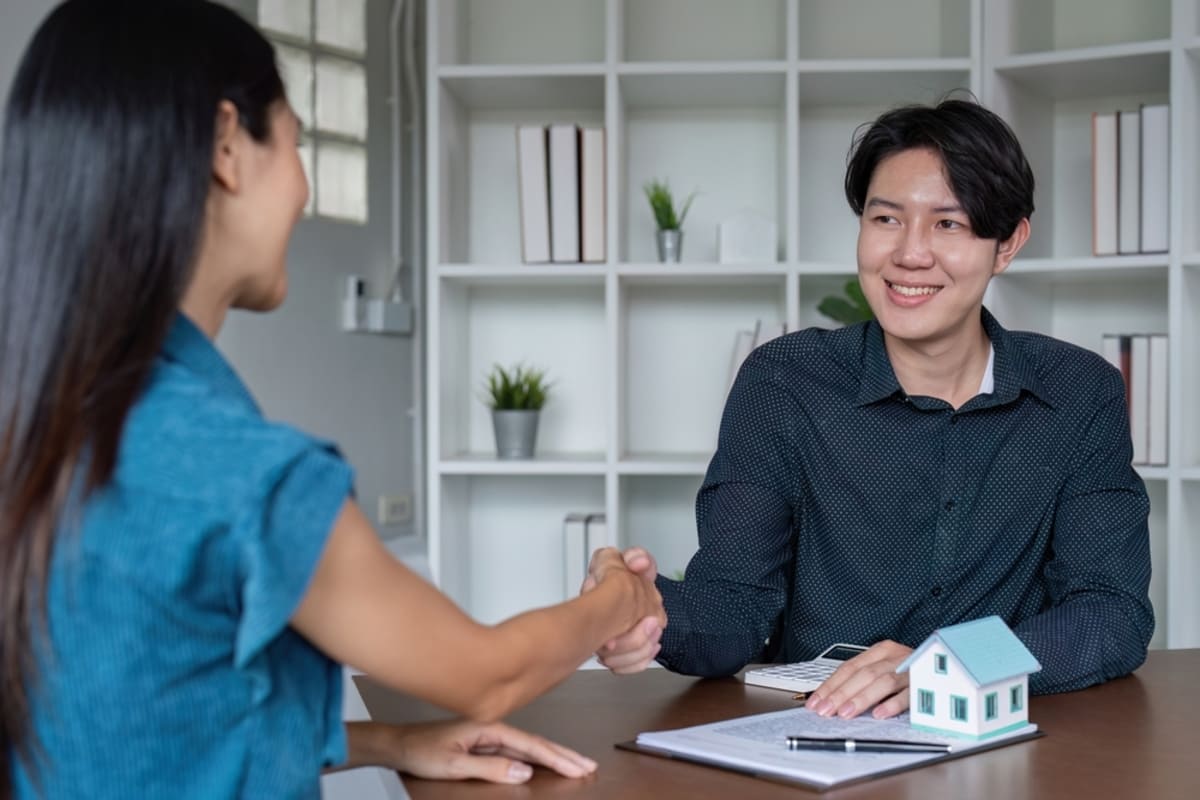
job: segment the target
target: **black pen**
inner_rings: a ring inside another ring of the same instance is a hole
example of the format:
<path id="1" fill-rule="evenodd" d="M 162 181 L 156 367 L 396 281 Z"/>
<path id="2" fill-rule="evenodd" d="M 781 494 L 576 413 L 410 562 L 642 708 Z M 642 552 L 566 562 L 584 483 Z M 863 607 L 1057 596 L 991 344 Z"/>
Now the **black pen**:
<path id="1" fill-rule="evenodd" d="M 948 753 L 952 749 L 949 744 L 862 739 L 816 738 L 797 736 L 788 736 L 786 741 L 789 750 L 806 749 L 833 751 L 850 753 L 859 752 L 909 752 Z"/>

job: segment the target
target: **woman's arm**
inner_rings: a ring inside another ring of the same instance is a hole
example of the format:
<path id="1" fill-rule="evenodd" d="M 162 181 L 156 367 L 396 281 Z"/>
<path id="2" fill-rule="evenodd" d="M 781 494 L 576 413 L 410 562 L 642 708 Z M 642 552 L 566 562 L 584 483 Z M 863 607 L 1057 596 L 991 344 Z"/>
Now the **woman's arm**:
<path id="1" fill-rule="evenodd" d="M 366 766 L 382 766 L 427 779 L 458 780 L 475 778 L 497 783 L 521 783 L 531 778 L 533 765 L 545 766 L 563 776 L 574 778 L 583 777 L 595 771 L 597 763 L 574 751 L 540 737 L 500 723 L 480 723 L 460 720 L 404 725 L 394 725 L 372 722 L 351 722 L 346 725 L 349 756 L 347 762 L 327 772 Z"/>
<path id="2" fill-rule="evenodd" d="M 567 602 L 521 614 L 495 626 L 480 625 L 455 606 L 446 596 L 394 558 L 384 547 L 357 505 L 348 500 L 338 515 L 310 585 L 291 621 L 293 627 L 329 656 L 364 671 L 385 684 L 477 720 L 495 721 L 563 680 L 599 646 L 651 616 L 666 624 L 661 599 L 652 581 L 629 571 L 615 548 L 598 554 L 591 567 L 597 588 Z"/>

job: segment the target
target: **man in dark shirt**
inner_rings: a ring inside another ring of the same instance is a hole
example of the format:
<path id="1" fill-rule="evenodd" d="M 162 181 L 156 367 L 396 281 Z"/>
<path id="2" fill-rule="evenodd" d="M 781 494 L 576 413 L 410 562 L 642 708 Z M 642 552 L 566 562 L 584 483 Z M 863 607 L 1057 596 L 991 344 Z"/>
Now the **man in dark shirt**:
<path id="1" fill-rule="evenodd" d="M 981 305 L 990 278 L 1006 269 L 1029 236 L 1034 178 L 1015 136 L 1001 119 L 975 103 L 948 99 L 935 107 L 912 106 L 885 113 L 858 138 L 846 173 L 845 193 L 860 222 L 857 255 L 860 283 L 877 320 L 837 330 L 806 329 L 769 342 L 747 358 L 726 403 L 717 447 L 696 502 L 699 547 L 680 582 L 657 576 L 669 619 L 665 630 L 649 619 L 597 653 L 613 672 L 637 672 L 655 658 L 674 671 L 707 676 L 728 675 L 757 660 L 805 661 L 837 641 L 874 645 L 835 673 L 808 701 L 822 715 L 854 716 L 874 706 L 875 717 L 891 716 L 907 708 L 907 678 L 894 668 L 936 628 L 996 613 L 1006 621 L 1044 667 L 1030 678 L 1034 693 L 1073 690 L 1129 673 L 1143 662 L 1155 622 L 1149 599 L 1148 496 L 1131 463 L 1132 451 L 1123 382 L 1118 372 L 1092 352 L 1038 334 L 1006 331 Z M 625 555 L 631 566 L 653 576 L 657 569 L 651 554 L 633 547 Z"/>

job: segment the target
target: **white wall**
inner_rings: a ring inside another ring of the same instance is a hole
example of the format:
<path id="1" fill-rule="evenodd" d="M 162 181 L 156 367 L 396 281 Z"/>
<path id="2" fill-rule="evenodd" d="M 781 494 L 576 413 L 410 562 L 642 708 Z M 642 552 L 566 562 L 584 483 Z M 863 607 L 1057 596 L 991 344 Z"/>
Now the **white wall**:
<path id="1" fill-rule="evenodd" d="M 390 271 L 390 118 L 388 109 L 387 0 L 369 0 L 369 47 L 373 55 L 368 69 L 371 131 L 369 137 L 371 222 L 365 227 L 318 221 L 301 221 L 289 252 L 290 296 L 283 308 L 269 315 L 231 314 L 217 342 L 247 383 L 269 417 L 284 420 L 337 443 L 356 470 L 357 497 L 373 520 L 378 495 L 414 489 L 414 435 L 409 411 L 412 405 L 413 339 L 342 333 L 337 326 L 342 277 L 356 272 L 380 287 Z M 0 0 L 0 89 L 5 99 L 19 60 L 35 28 L 58 0 Z M 424 552 L 411 524 L 380 530 L 385 538 L 410 535 L 392 540 L 392 549 L 401 554 Z M 255 0 L 229 0 L 229 5 L 251 13 Z"/>

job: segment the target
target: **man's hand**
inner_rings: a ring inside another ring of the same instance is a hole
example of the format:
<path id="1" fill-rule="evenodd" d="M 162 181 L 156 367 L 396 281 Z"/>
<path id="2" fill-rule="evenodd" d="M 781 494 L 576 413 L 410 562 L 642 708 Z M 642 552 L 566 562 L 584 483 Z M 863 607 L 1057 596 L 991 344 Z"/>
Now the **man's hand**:
<path id="1" fill-rule="evenodd" d="M 496 783 L 514 784 L 525 783 L 532 775 L 532 765 L 544 766 L 565 777 L 576 778 L 587 776 L 597 770 L 596 762 L 560 745 L 501 723 L 486 724 L 466 720 L 404 725 L 389 725 L 378 723 L 348 723 L 351 744 L 365 744 L 368 752 L 357 752 L 358 761 L 391 768 L 421 778 L 451 780 L 478 779 Z"/>
<path id="2" fill-rule="evenodd" d="M 631 630 L 605 643 L 596 654 L 600 663 L 616 674 L 633 674 L 647 668 L 661 648 L 660 641 L 666 621 L 664 617 L 648 616 L 639 621 Z M 657 574 L 656 560 L 642 547 L 631 547 L 623 553 L 625 564 L 630 570 L 640 575 L 653 586 Z M 581 593 L 589 591 L 597 584 L 598 555 L 602 551 L 596 551 L 589 566 L 589 573 L 581 589 Z"/>
<path id="3" fill-rule="evenodd" d="M 873 718 L 880 719 L 893 717 L 908 708 L 908 673 L 896 674 L 895 669 L 912 652 L 911 648 L 890 640 L 876 644 L 857 656 L 845 662 L 816 690 L 807 697 L 806 708 L 824 717 L 836 715 L 842 718 L 854 718 L 874 705 Z"/>

